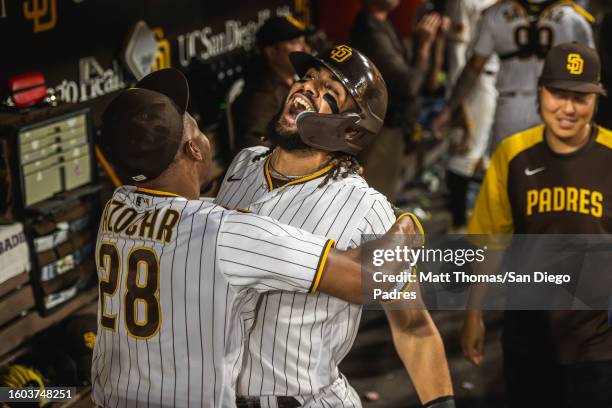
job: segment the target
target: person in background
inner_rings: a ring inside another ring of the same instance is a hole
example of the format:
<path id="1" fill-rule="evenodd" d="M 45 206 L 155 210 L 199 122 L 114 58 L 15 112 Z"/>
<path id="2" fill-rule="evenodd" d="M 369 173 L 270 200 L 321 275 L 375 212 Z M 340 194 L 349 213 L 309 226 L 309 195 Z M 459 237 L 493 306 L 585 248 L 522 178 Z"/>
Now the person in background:
<path id="1" fill-rule="evenodd" d="M 442 128 L 449 123 L 458 108 L 486 70 L 486 64 L 491 56 L 497 55 L 501 61 L 496 83 L 499 94 L 488 151 L 492 151 L 505 138 L 540 123 L 537 106 L 537 81 L 541 71 L 544 57 L 550 48 L 560 43 L 575 42 L 594 47 L 593 31 L 590 25 L 594 20 L 592 16 L 573 2 L 544 0 L 501 0 L 485 10 L 482 14 L 473 45 L 473 52 L 455 83 L 447 104 L 432 122 L 432 132 L 435 137 L 442 138 Z"/>
<path id="2" fill-rule="evenodd" d="M 594 123 L 593 119 L 599 96 L 607 94 L 600 81 L 600 63 L 596 50 L 582 44 L 567 43 L 554 46 L 547 55 L 542 73 L 538 81 L 538 104 L 541 124 L 506 138 L 494 152 L 468 226 L 468 234 L 484 235 L 537 234 L 610 234 L 612 230 L 612 216 L 610 200 L 612 193 L 609 168 L 612 157 L 612 132 Z M 563 407 L 568 408 L 610 408 L 612 404 L 612 331 L 608 324 L 608 313 L 604 310 L 507 310 L 504 314 L 502 342 L 504 353 L 504 374 L 509 408 Z M 485 329 L 480 309 L 466 310 L 460 345 L 466 358 L 475 365 L 480 365 L 484 359 Z M 526 251 L 522 258 L 527 259 L 534 254 Z"/>
<path id="3" fill-rule="evenodd" d="M 474 176 L 484 168 L 485 157 L 494 117 L 498 93 L 495 85 L 499 64 L 498 58 L 494 56 L 489 59 L 484 70 L 484 75 L 480 75 L 474 87 L 467 96 L 465 102 L 461 104 L 457 116 L 458 124 L 462 129 L 453 128 L 458 134 L 451 136 L 451 152 L 447 166 L 446 179 L 449 192 L 448 207 L 451 211 L 454 231 L 458 231 L 466 225 L 466 213 L 468 205 L 468 188 L 470 183 L 476 183 Z M 483 11 L 494 4 L 497 0 L 456 0 L 447 3 L 446 13 L 451 20 L 451 27 L 447 36 L 448 48 L 447 47 L 448 86 L 452 87 L 456 81 L 472 52 L 470 45 L 475 36 L 478 22 Z"/>
<path id="4" fill-rule="evenodd" d="M 281 110 L 288 92 L 295 79 L 295 73 L 288 57 L 289 53 L 296 51 L 309 52 L 310 49 L 304 38 L 314 32 L 291 16 L 271 17 L 261 26 L 256 35 L 256 44 L 262 56 L 245 73 L 245 85 L 243 91 L 233 104 L 232 108 L 236 139 L 236 152 L 246 147 L 262 145 L 271 146 L 266 136 L 268 125 L 276 114 Z"/>
<path id="5" fill-rule="evenodd" d="M 438 32 L 448 28 L 448 19 L 444 19 L 439 13 L 428 13 L 417 24 L 414 35 L 413 50 L 409 49 L 400 37 L 388 18 L 389 13 L 399 5 L 399 0 L 364 0 L 362 9 L 356 17 L 351 31 L 350 44 L 364 53 L 378 66 L 389 89 L 389 105 L 384 126 L 374 144 L 361 154 L 359 158 L 364 167 L 364 176 L 369 185 L 388 197 L 391 202 L 395 201 L 397 183 L 400 173 L 406 138 L 412 135 L 418 110 L 418 96 L 427 77 L 432 48 Z"/>

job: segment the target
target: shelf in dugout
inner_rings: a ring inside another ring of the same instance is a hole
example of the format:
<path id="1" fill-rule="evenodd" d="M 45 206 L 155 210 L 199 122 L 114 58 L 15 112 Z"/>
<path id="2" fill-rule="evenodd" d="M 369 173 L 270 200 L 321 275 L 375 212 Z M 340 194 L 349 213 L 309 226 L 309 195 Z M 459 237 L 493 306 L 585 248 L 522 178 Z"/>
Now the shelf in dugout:
<path id="1" fill-rule="evenodd" d="M 5 326 L 0 329 L 0 336 L 3 340 L 0 344 L 0 364 L 2 364 L 13 359 L 6 355 L 13 351 L 18 352 L 17 348 L 28 341 L 30 338 L 62 320 L 73 313 L 93 304 L 97 297 L 97 288 L 93 287 L 79 294 L 71 301 L 66 303 L 54 313 L 44 317 L 34 310 L 31 311 L 24 316 Z"/>

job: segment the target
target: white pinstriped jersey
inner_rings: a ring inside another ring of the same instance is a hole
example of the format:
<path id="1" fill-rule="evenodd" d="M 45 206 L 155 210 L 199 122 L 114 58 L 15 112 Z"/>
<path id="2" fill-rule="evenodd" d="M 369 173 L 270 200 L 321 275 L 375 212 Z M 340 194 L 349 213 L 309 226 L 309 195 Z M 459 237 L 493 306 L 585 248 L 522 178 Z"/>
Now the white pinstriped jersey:
<path id="1" fill-rule="evenodd" d="M 243 361 L 243 369 L 238 381 L 238 394 L 251 396 L 268 395 L 287 395 L 292 396 L 317 394 L 334 382 L 341 383 L 337 366 L 351 348 L 358 328 L 362 307 L 322 294 L 311 295 L 281 292 L 270 292 L 262 297 L 258 310 L 257 321 L 249 337 L 248 352 Z M 360 245 L 362 234 L 381 234 L 388 230 L 395 220 L 391 206 L 383 195 L 368 187 L 364 179 L 356 175 L 329 181 L 326 186 L 318 188 L 328 170 L 324 169 L 311 176 L 272 190 L 267 166 L 268 160 L 260 159 L 253 163 L 253 158 L 267 149 L 261 146 L 244 150 L 234 159 L 215 202 L 234 208 L 247 208 L 256 213 L 269 216 L 282 222 L 335 240 L 339 250 Z M 341 406 L 341 398 L 329 404 Z"/>
<path id="2" fill-rule="evenodd" d="M 264 217 L 226 210 L 208 201 L 187 199 L 166 193 L 124 186 L 116 190 L 104 210 L 96 246 L 96 260 L 100 282 L 99 325 L 92 369 L 94 402 L 103 407 L 131 407 L 139 405 L 151 407 L 235 407 L 235 385 L 242 358 L 245 334 L 251 329 L 259 293 L 274 290 L 307 291 L 316 290 L 327 252 L 333 242 Z"/>
<path id="3" fill-rule="evenodd" d="M 500 58 L 501 63 L 497 81 L 497 87 L 500 93 L 509 92 L 528 92 L 535 93 L 537 86 L 537 81 L 543 65 L 543 59 L 536 56 L 525 58 L 514 57 L 503 58 L 519 49 L 519 44 L 527 43 L 530 19 L 524 7 L 514 0 L 503 0 L 486 10 L 481 18 L 474 44 L 475 53 L 482 56 L 489 56 L 496 53 Z M 559 2 L 545 10 L 540 16 L 537 24 L 539 42 L 545 50 L 557 44 L 569 42 L 577 42 L 587 44 L 594 48 L 593 33 L 588 21 L 570 4 Z"/>

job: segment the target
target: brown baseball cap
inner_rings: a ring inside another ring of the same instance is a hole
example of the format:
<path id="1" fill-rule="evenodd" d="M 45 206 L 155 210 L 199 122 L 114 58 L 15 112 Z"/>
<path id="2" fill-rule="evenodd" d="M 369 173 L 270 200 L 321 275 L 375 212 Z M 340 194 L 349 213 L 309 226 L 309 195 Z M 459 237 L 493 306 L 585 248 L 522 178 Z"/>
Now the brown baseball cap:
<path id="1" fill-rule="evenodd" d="M 539 79 L 538 85 L 556 89 L 586 93 L 596 93 L 602 95 L 607 94 L 600 81 L 600 76 L 601 66 L 599 57 L 596 51 L 588 46 L 576 43 L 562 43 L 551 48 L 546 57 L 542 73 Z"/>
<path id="2" fill-rule="evenodd" d="M 153 72 L 146 76 L 133 87 L 123 91 L 111 102 L 102 115 L 102 129 L 101 144 L 115 167 L 133 181 L 140 182 L 157 178 L 172 162 L 179 148 L 183 133 L 183 119 L 189 100 L 189 87 L 185 76 L 177 69 L 169 68 Z"/>
<path id="3" fill-rule="evenodd" d="M 316 31 L 313 27 L 307 26 L 300 21 L 291 16 L 279 16 L 275 17 L 272 17 L 266 20 L 256 33 L 256 42 L 258 46 L 262 48 L 274 45 L 281 42 L 288 41 L 301 36 L 308 36 L 312 34 Z"/>

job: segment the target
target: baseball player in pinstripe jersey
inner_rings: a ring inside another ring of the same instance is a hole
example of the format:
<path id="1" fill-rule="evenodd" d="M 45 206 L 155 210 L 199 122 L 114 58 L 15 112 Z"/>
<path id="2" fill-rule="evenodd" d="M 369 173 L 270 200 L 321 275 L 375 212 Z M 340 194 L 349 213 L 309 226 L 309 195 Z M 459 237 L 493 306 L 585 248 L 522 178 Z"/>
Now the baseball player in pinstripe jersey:
<path id="1" fill-rule="evenodd" d="M 490 56 L 496 54 L 500 60 L 500 67 L 496 84 L 499 94 L 493 127 L 490 146 L 490 152 L 506 137 L 536 125 L 540 121 L 536 104 L 537 96 L 537 83 L 547 51 L 554 45 L 567 42 L 577 42 L 594 47 L 593 33 L 589 23 L 594 21 L 593 17 L 573 2 L 564 0 L 501 0 L 483 12 L 473 45 L 473 54 L 466 64 L 453 89 L 452 94 L 446 108 L 438 115 L 432 124 L 432 130 L 438 135 L 441 127 L 448 123 L 454 111 L 474 87 Z"/>
<path id="2" fill-rule="evenodd" d="M 386 86 L 377 68 L 358 50 L 342 45 L 334 48 L 319 59 L 304 53 L 290 53 L 290 59 L 301 79 L 293 85 L 270 138 L 277 147 L 272 150 L 262 147 L 248 148 L 239 153 L 230 167 L 216 201 L 231 208 L 247 208 L 251 211 L 335 240 L 339 249 L 358 246 L 364 234 L 383 234 L 394 221 L 393 210 L 385 197 L 369 187 L 362 177 L 354 155 L 374 138 L 382 125 L 387 103 Z M 258 307 L 256 323 L 249 335 L 248 346 L 238 384 L 238 407 L 285 406 L 360 407 L 361 403 L 357 394 L 338 370 L 338 365 L 352 345 L 359 326 L 361 307 L 324 295 L 312 295 L 275 291 L 264 295 Z M 451 383 L 442 343 L 436 328 L 426 311 L 396 310 L 387 312 L 397 349 L 413 380 L 422 401 L 433 407 L 454 407 Z M 421 331 L 418 337 L 413 332 L 417 327 Z"/>
<path id="3" fill-rule="evenodd" d="M 131 407 L 139 405 L 153 407 L 230 407 L 235 405 L 235 384 L 241 364 L 244 336 L 251 328 L 259 292 L 279 290 L 315 293 L 320 290 L 353 302 L 361 299 L 361 269 L 358 250 L 342 253 L 332 248 L 333 241 L 257 215 L 228 210 L 198 198 L 210 164 L 210 146 L 193 119 L 185 111 L 188 100 L 188 83 L 179 71 L 169 69 L 153 73 L 115 99 L 104 113 L 104 143 L 116 168 L 138 185 L 118 187 L 103 211 L 96 247 L 96 260 L 99 276 L 99 327 L 92 365 L 93 399 L 97 405 L 105 407 Z M 406 218 L 395 227 L 395 232 L 414 232 L 413 222 Z M 390 244 L 403 242 L 403 237 L 387 235 Z"/>

